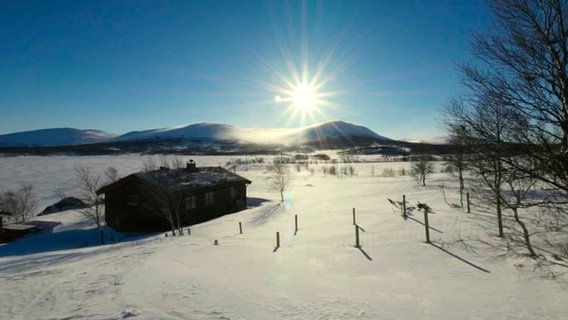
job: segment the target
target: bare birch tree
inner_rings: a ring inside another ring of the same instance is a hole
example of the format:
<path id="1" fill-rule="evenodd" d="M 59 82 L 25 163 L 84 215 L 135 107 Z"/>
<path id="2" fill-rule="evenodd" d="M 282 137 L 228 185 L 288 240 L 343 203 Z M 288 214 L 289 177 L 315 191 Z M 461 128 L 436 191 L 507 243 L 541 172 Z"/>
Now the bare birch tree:
<path id="1" fill-rule="evenodd" d="M 284 194 L 290 185 L 291 179 L 290 169 L 287 164 L 284 157 L 280 156 L 273 159 L 272 164 L 267 167 L 270 173 L 271 184 L 271 188 L 279 192 L 281 197 L 281 202 L 284 202 Z"/>
<path id="2" fill-rule="evenodd" d="M 37 206 L 37 200 L 33 192 L 33 186 L 28 183 L 22 183 L 19 189 L 7 191 L 0 195 L 0 211 L 8 213 L 13 217 L 14 222 L 20 223 L 27 221 L 31 217 L 32 217 Z"/>
<path id="3" fill-rule="evenodd" d="M 426 180 L 427 176 L 434 172 L 434 166 L 432 162 L 432 155 L 428 154 L 426 149 L 423 144 L 419 144 L 412 148 L 412 154 L 411 158 L 412 162 L 411 169 L 411 174 L 415 179 L 419 185 L 426 186 Z"/>
<path id="4" fill-rule="evenodd" d="M 187 173 L 183 169 L 183 161 L 177 157 L 171 158 L 162 158 L 159 168 L 153 158 L 148 158 L 144 161 L 143 166 L 144 174 L 148 180 L 149 184 L 146 189 L 146 193 L 151 197 L 156 206 L 156 214 L 166 219 L 170 225 L 172 235 L 183 235 L 183 221 L 185 220 L 187 212 L 182 211 L 185 198 L 182 182 L 187 178 Z"/>
<path id="5" fill-rule="evenodd" d="M 79 183 L 79 187 L 80 193 L 79 198 L 86 203 L 86 207 L 79 210 L 81 214 L 96 224 L 100 244 L 105 244 L 104 231 L 104 198 L 102 194 L 98 196 L 97 191 L 103 184 L 101 177 L 102 176 L 94 174 L 90 168 L 84 167 L 76 167 L 74 172 Z"/>
<path id="6" fill-rule="evenodd" d="M 457 176 L 459 185 L 460 201 L 460 206 L 463 207 L 463 197 L 465 186 L 465 176 L 468 165 L 468 149 L 466 137 L 466 128 L 462 125 L 451 123 L 447 123 L 445 128 L 449 135 L 448 143 L 453 147 L 452 153 L 445 158 L 445 166 L 448 172 L 453 176 Z"/>
<path id="7" fill-rule="evenodd" d="M 527 119 L 527 127 L 517 135 L 518 143 L 527 146 L 521 150 L 538 165 L 547 170 L 535 177 L 568 196 L 568 2 L 561 0 L 489 0 L 488 5 L 495 18 L 495 22 L 489 30 L 475 35 L 472 51 L 478 64 L 464 64 L 461 68 L 464 84 L 472 96 L 477 97 L 491 96 L 497 104 L 513 109 Z M 518 170 L 529 172 L 520 166 Z"/>
<path id="8" fill-rule="evenodd" d="M 492 194 L 489 198 L 485 197 L 486 201 L 495 206 L 498 225 L 498 237 L 504 237 L 502 212 L 503 167 L 506 161 L 510 158 L 517 140 L 517 134 L 526 127 L 526 122 L 522 114 L 507 106 L 499 104 L 499 100 L 489 95 L 484 96 L 476 95 L 468 100 L 460 99 L 451 100 L 444 111 L 444 120 L 446 129 L 449 130 L 450 135 L 461 134 L 468 145 L 470 154 L 469 169 L 475 176 L 480 177 L 484 186 L 490 190 Z M 459 133 L 453 130 L 463 131 Z"/>

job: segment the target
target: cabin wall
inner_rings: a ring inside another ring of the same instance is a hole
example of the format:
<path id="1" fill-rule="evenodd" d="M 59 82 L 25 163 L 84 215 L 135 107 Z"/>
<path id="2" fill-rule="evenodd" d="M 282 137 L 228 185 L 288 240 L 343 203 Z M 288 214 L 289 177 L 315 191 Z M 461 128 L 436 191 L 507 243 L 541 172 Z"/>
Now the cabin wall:
<path id="1" fill-rule="evenodd" d="M 118 231 L 151 231 L 166 230 L 170 227 L 167 220 L 156 213 L 154 202 L 149 194 L 147 187 L 139 182 L 134 181 L 109 192 L 105 194 L 105 205 L 106 209 L 105 218 L 106 223 L 112 228 Z"/>
<path id="2" fill-rule="evenodd" d="M 166 218 L 157 214 L 156 204 L 152 198 L 150 187 L 138 181 L 132 181 L 105 194 L 105 206 L 106 210 L 105 219 L 107 225 L 118 231 L 165 231 L 171 229 L 170 225 Z M 192 192 L 185 195 L 180 207 L 180 215 L 184 226 L 203 222 L 231 213 L 246 209 L 246 184 L 236 184 L 218 188 L 213 190 Z M 195 197 L 195 207 L 191 208 L 189 202 L 184 199 Z M 206 203 L 206 199 L 209 192 L 213 194 L 213 203 Z"/>
<path id="3" fill-rule="evenodd" d="M 204 192 L 197 192 L 187 195 L 186 197 L 196 196 L 196 208 L 187 208 L 187 202 L 182 203 L 182 210 L 185 214 L 184 223 L 189 225 L 204 222 L 231 213 L 246 209 L 246 184 L 237 184 L 239 185 L 228 186 L 224 186 L 221 188 Z M 206 201 L 206 194 L 211 192 L 213 193 L 213 203 L 207 204 Z M 234 188 L 234 193 L 231 192 L 231 188 Z"/>

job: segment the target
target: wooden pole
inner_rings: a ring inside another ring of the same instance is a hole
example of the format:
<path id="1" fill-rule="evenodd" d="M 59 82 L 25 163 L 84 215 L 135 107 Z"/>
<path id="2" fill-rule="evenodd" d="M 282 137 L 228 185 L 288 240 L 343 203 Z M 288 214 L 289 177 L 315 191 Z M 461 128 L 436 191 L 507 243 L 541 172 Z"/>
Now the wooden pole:
<path id="1" fill-rule="evenodd" d="M 470 196 L 469 191 L 467 194 L 466 192 L 467 206 L 467 213 L 470 213 Z"/>
<path id="2" fill-rule="evenodd" d="M 243 234 L 242 228 L 242 224 L 243 223 L 239 222 L 239 230 L 240 234 Z"/>
<path id="3" fill-rule="evenodd" d="M 356 225 L 356 217 L 355 208 L 351 209 L 353 210 L 353 225 Z"/>
<path id="4" fill-rule="evenodd" d="M 277 248 L 280 247 L 280 236 L 279 232 L 276 232 L 276 246 Z"/>
<path id="5" fill-rule="evenodd" d="M 430 243 L 430 234 L 429 227 L 428 214 L 428 210 L 424 210 L 424 219 L 425 223 L 426 241 L 428 243 Z"/>
<path id="6" fill-rule="evenodd" d="M 403 208 L 403 216 L 405 217 L 407 216 L 406 209 L 406 197 L 407 196 L 403 195 L 403 202 L 402 200 Z"/>
<path id="7" fill-rule="evenodd" d="M 360 248 L 360 241 L 359 232 L 359 228 L 356 224 L 355 227 L 355 234 L 356 242 L 355 247 Z"/>
<path id="8" fill-rule="evenodd" d="M 298 230 L 298 216 L 296 213 L 295 218 L 295 232 L 299 231 Z"/>

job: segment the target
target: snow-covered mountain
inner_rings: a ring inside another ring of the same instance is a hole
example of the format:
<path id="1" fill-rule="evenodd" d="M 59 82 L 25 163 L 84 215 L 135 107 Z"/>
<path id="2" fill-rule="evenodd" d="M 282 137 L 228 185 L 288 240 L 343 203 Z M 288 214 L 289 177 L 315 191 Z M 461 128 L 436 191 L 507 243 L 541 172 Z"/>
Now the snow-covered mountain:
<path id="1" fill-rule="evenodd" d="M 0 146 L 56 146 L 75 145 L 88 144 L 109 141 L 116 137 L 116 134 L 98 130 L 83 130 L 71 128 L 53 128 L 51 129 L 44 129 L 0 135 Z"/>
<path id="2" fill-rule="evenodd" d="M 119 141 L 130 141 L 147 139 L 162 138 L 205 139 L 212 141 L 217 140 L 234 141 L 251 143 L 275 143 L 279 144 L 302 143 L 319 139 L 325 139 L 348 136 L 351 137 L 359 137 L 384 140 L 391 140 L 383 136 L 379 135 L 368 128 L 343 121 L 329 121 L 318 124 L 297 128 L 274 129 L 264 128 L 258 128 L 244 129 L 225 124 L 207 123 L 192 124 L 184 127 L 156 129 L 130 132 L 116 138 Z"/>
<path id="3" fill-rule="evenodd" d="M 222 140 L 233 139 L 235 134 L 239 129 L 233 126 L 225 124 L 207 123 L 199 123 L 181 127 L 169 128 L 153 129 L 141 131 L 133 131 L 117 137 L 115 140 L 120 141 L 130 141 L 160 138 L 178 138 L 193 139 L 197 138 L 201 139 L 218 140 Z"/>
<path id="4" fill-rule="evenodd" d="M 306 127 L 301 130 L 301 136 L 305 139 L 310 140 L 322 138 L 330 138 L 343 136 L 347 136 L 369 138 L 384 140 L 390 140 L 390 139 L 380 135 L 365 127 L 342 121 L 329 121 L 326 122 Z"/>
<path id="5" fill-rule="evenodd" d="M 351 138 L 383 140 L 391 140 L 380 135 L 365 127 L 342 121 L 329 121 L 318 124 L 297 128 L 285 128 L 281 129 L 267 128 L 239 128 L 228 124 L 210 123 L 198 123 L 181 127 L 154 129 L 139 131 L 134 131 L 121 135 L 117 135 L 97 130 L 82 130 L 69 128 L 47 129 L 0 135 L 0 146 L 6 147 L 11 146 L 59 146 L 88 144 L 102 142 L 131 142 L 145 140 L 177 138 L 187 140 L 197 140 L 208 143 L 223 142 L 291 145 L 323 141 L 329 141 L 340 138 Z"/>

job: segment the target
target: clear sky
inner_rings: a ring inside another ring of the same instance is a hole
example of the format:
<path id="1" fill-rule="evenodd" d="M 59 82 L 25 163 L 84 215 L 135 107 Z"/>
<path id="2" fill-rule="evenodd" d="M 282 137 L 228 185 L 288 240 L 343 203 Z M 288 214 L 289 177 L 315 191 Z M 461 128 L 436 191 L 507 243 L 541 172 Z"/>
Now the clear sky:
<path id="1" fill-rule="evenodd" d="M 486 29 L 490 17 L 483 1 L 452 0 L 262 1 L 188 1 L 127 1 L 55 1 L 0 0 L 0 134 L 44 128 L 67 127 L 104 130 L 116 133 L 206 122 L 225 123 L 246 128 L 295 127 L 328 120 L 342 120 L 366 126 L 379 134 L 396 139 L 421 139 L 441 135 L 438 123 L 440 109 L 450 96 L 459 91 L 459 79 L 455 64 L 471 59 L 469 47 L 471 32 Z M 312 108 L 295 107 L 298 88 L 306 85 Z"/>

